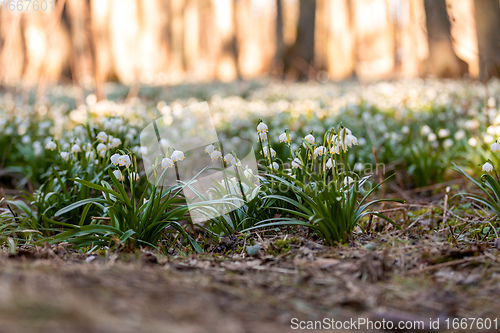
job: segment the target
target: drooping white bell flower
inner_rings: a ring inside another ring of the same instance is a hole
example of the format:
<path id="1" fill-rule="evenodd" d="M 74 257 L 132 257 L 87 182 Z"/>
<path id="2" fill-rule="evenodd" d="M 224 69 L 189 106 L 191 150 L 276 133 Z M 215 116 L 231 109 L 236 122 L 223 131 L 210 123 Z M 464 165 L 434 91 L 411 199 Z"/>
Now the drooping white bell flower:
<path id="1" fill-rule="evenodd" d="M 458 141 L 464 139 L 466 135 L 465 131 L 461 129 L 462 130 L 457 131 L 454 135 L 455 140 L 457 140 Z"/>
<path id="2" fill-rule="evenodd" d="M 224 157 L 224 161 L 227 163 L 233 163 L 231 162 L 235 159 L 234 156 L 230 153 L 226 154 Z"/>
<path id="3" fill-rule="evenodd" d="M 340 152 L 340 147 L 337 145 L 332 145 L 330 149 L 330 153 L 335 154 L 339 154 Z"/>
<path id="4" fill-rule="evenodd" d="M 275 157 L 276 155 L 276 151 L 273 149 L 267 146 L 264 146 L 263 149 L 263 153 L 265 157 L 269 157 L 268 156 L 270 150 L 271 156 L 271 157 Z"/>
<path id="5" fill-rule="evenodd" d="M 266 142 L 267 140 L 267 133 L 259 133 L 259 140 L 262 142 Z"/>
<path id="6" fill-rule="evenodd" d="M 322 146 L 320 146 L 316 148 L 315 147 L 314 154 L 315 157 L 324 155 L 328 152 L 327 151 L 326 147 Z"/>
<path id="7" fill-rule="evenodd" d="M 420 131 L 420 133 L 422 136 L 426 136 L 428 135 L 432 132 L 431 128 L 427 125 L 426 125 L 422 126 L 422 127 Z"/>
<path id="8" fill-rule="evenodd" d="M 358 140 L 357 139 L 354 135 L 350 134 L 347 134 L 344 140 L 345 145 L 350 148 L 353 146 L 351 145 L 356 145 L 358 144 Z"/>
<path id="9" fill-rule="evenodd" d="M 113 174 L 118 181 L 122 181 L 124 179 L 123 175 L 120 170 L 116 169 L 118 170 L 114 170 L 113 173 Z"/>
<path id="10" fill-rule="evenodd" d="M 268 132 L 268 126 L 263 122 L 261 122 L 257 127 L 258 134 L 259 133 L 264 133 Z"/>
<path id="11" fill-rule="evenodd" d="M 94 154 L 96 153 L 92 150 L 85 152 L 86 159 L 90 161 L 94 161 L 95 159 L 96 154 Z"/>
<path id="12" fill-rule="evenodd" d="M 171 159 L 166 157 L 167 158 L 163 158 L 161 162 L 161 168 L 164 169 L 172 168 L 174 167 L 174 163 Z"/>
<path id="13" fill-rule="evenodd" d="M 140 177 L 139 173 L 135 172 L 131 172 L 130 175 L 131 180 L 136 181 L 140 179 Z"/>
<path id="14" fill-rule="evenodd" d="M 120 146 L 122 142 L 121 141 L 119 138 L 113 138 L 110 143 L 111 144 L 111 148 L 116 148 Z"/>
<path id="15" fill-rule="evenodd" d="M 354 179 L 352 177 L 348 176 L 346 176 L 343 181 L 344 186 L 346 186 L 354 182 Z"/>
<path id="16" fill-rule="evenodd" d="M 492 152 L 496 152 L 500 151 L 500 144 L 497 142 L 493 142 L 495 143 L 491 144 L 491 148 Z"/>
<path id="17" fill-rule="evenodd" d="M 244 176 L 247 178 L 251 178 L 249 177 L 253 176 L 253 172 L 252 169 L 251 169 L 247 167 L 246 168 L 244 171 Z"/>
<path id="18" fill-rule="evenodd" d="M 57 148 L 57 147 L 56 143 L 51 140 L 52 141 L 50 141 L 46 144 L 45 149 L 47 149 L 53 151 Z"/>
<path id="19" fill-rule="evenodd" d="M 60 154 L 61 158 L 65 161 L 68 161 L 69 157 L 69 153 L 67 152 L 61 152 Z"/>
<path id="20" fill-rule="evenodd" d="M 210 156 L 212 160 L 212 161 L 221 160 L 223 159 L 222 154 L 220 151 L 214 150 L 211 154 L 210 152 Z"/>
<path id="21" fill-rule="evenodd" d="M 334 159 L 333 161 L 332 158 L 329 158 L 326 163 L 325 165 L 326 169 L 331 169 L 334 165 L 335 167 L 336 163 Z"/>
<path id="22" fill-rule="evenodd" d="M 302 166 L 302 161 L 298 158 L 294 158 L 296 159 L 292 160 L 291 164 L 292 168 L 300 168 L 301 170 Z"/>
<path id="23" fill-rule="evenodd" d="M 450 149 L 453 145 L 454 142 L 453 141 L 451 138 L 447 138 L 443 143 L 443 147 L 446 149 Z M 499 147 L 500 149 L 500 146 Z"/>
<path id="24" fill-rule="evenodd" d="M 185 157 L 183 152 L 179 150 L 174 150 L 170 158 L 175 162 L 180 161 L 182 161 Z"/>
<path id="25" fill-rule="evenodd" d="M 278 170 L 279 168 L 279 166 L 277 162 L 273 162 L 270 166 L 271 169 L 274 170 Z"/>
<path id="26" fill-rule="evenodd" d="M 107 150 L 107 146 L 105 144 L 101 143 L 99 143 L 96 148 L 97 152 L 100 154 L 101 154 Z"/>
<path id="27" fill-rule="evenodd" d="M 102 132 L 99 132 L 96 138 L 100 141 L 100 142 L 105 143 L 108 141 L 108 136 L 105 132 L 101 131 Z"/>
<path id="28" fill-rule="evenodd" d="M 78 144 L 74 144 L 71 149 L 72 154 L 73 153 L 77 153 L 81 152 L 81 148 Z"/>
<path id="29" fill-rule="evenodd" d="M 441 128 L 438 132 L 439 139 L 440 138 L 448 138 L 446 137 L 450 136 L 450 131 L 447 129 Z"/>
<path id="30" fill-rule="evenodd" d="M 487 162 L 482 166 L 482 171 L 489 172 L 493 171 L 493 165 L 491 163 Z"/>
<path id="31" fill-rule="evenodd" d="M 279 141 L 281 142 L 288 143 L 291 139 L 291 135 L 286 133 L 282 133 L 279 137 Z"/>
<path id="32" fill-rule="evenodd" d="M 117 166 L 119 164 L 119 160 L 121 155 L 117 153 L 116 153 L 112 155 L 110 159 L 112 164 L 115 166 Z"/>
<path id="33" fill-rule="evenodd" d="M 239 159 L 235 158 L 230 162 L 231 164 L 231 166 L 241 166 L 241 161 Z"/>
<path id="34" fill-rule="evenodd" d="M 315 143 L 315 137 L 311 134 L 309 134 L 305 136 L 304 139 L 307 142 L 312 145 Z"/>
<path id="35" fill-rule="evenodd" d="M 210 155 L 215 149 L 214 145 L 212 144 L 211 144 L 207 146 L 204 151 L 208 154 Z"/>
<path id="36" fill-rule="evenodd" d="M 123 166 L 127 168 L 131 165 L 131 160 L 129 156 L 127 155 L 123 155 L 119 156 L 118 162 L 120 166 Z"/>

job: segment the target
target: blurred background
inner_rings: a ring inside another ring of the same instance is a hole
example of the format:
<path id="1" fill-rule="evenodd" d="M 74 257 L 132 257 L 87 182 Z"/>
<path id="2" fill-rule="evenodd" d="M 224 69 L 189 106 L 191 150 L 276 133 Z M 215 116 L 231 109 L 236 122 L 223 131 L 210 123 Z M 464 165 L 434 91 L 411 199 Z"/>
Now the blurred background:
<path id="1" fill-rule="evenodd" d="M 128 84 L 168 84 L 217 80 L 226 81 L 267 76 L 290 80 L 336 81 L 353 78 L 363 81 L 410 77 L 469 77 L 483 81 L 500 74 L 500 0 L 494 0 L 179 0 L 53 0 L 53 10 L 40 11 L 12 11 L 4 6 L 0 12 L 0 86 L 45 84 L 55 82 L 96 87 L 98 99 L 103 98 L 102 83 L 112 81 Z"/>

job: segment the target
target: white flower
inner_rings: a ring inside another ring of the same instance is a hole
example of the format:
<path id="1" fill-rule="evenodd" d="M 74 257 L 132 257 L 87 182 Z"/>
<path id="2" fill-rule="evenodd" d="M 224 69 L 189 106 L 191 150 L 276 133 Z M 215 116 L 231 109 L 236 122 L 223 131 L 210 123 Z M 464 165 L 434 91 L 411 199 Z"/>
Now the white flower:
<path id="1" fill-rule="evenodd" d="M 275 157 L 276 155 L 276 151 L 274 149 L 267 147 L 269 146 L 264 146 L 263 148 L 264 156 L 267 157 L 269 153 L 270 150 L 271 154 L 271 157 Z"/>
<path id="2" fill-rule="evenodd" d="M 50 141 L 46 144 L 45 149 L 47 149 L 53 151 L 57 148 L 57 147 L 56 143 L 51 140 L 52 141 Z"/>
<path id="3" fill-rule="evenodd" d="M 100 154 L 101 154 L 107 150 L 107 146 L 105 144 L 101 143 L 99 143 L 96 148 L 97 152 Z"/>
<path id="4" fill-rule="evenodd" d="M 331 145 L 330 153 L 335 154 L 339 154 L 340 152 L 340 147 L 337 145 L 333 145 L 332 147 Z"/>
<path id="5" fill-rule="evenodd" d="M 485 143 L 488 143 L 489 144 L 493 142 L 494 141 L 494 137 L 492 135 L 486 134 L 483 139 Z"/>
<path id="6" fill-rule="evenodd" d="M 112 155 L 110 159 L 112 164 L 115 166 L 117 166 L 119 164 L 120 154 L 116 153 Z"/>
<path id="7" fill-rule="evenodd" d="M 224 161 L 227 163 L 233 163 L 231 162 L 235 159 L 234 156 L 230 153 L 226 154 L 224 157 Z"/>
<path id="8" fill-rule="evenodd" d="M 313 135 L 311 134 L 309 134 L 305 136 L 304 139 L 306 141 L 312 145 L 315 143 L 315 139 Z"/>
<path id="9" fill-rule="evenodd" d="M 491 148 L 492 152 L 496 152 L 500 151 L 500 144 L 497 142 L 493 142 L 495 143 L 491 144 Z"/>
<path id="10" fill-rule="evenodd" d="M 77 144 L 76 144 L 72 146 L 71 151 L 73 153 L 77 153 L 81 151 L 81 147 Z"/>
<path id="11" fill-rule="evenodd" d="M 329 158 L 325 165 L 326 169 L 331 169 L 332 167 L 336 165 L 336 164 L 335 160 L 332 160 L 332 158 Z"/>
<path id="12" fill-rule="evenodd" d="M 120 170 L 116 169 L 118 170 L 114 170 L 113 173 L 113 174 L 117 180 L 122 181 L 124 179 L 123 175 Z"/>
<path id="13" fill-rule="evenodd" d="M 354 182 L 354 179 L 352 177 L 348 176 L 344 178 L 343 182 L 344 186 L 346 186 Z"/>
<path id="14" fill-rule="evenodd" d="M 107 142 L 108 138 L 108 135 L 104 132 L 100 131 L 102 132 L 99 132 L 96 138 L 100 141 L 104 143 Z"/>
<path id="15" fill-rule="evenodd" d="M 299 158 L 295 158 L 291 163 L 292 168 L 302 168 L 302 162 Z"/>
<path id="16" fill-rule="evenodd" d="M 131 172 L 130 175 L 131 180 L 132 180 L 136 181 L 140 179 L 140 175 L 136 172 Z"/>
<path id="17" fill-rule="evenodd" d="M 426 136 L 430 134 L 432 132 L 431 128 L 427 125 L 425 125 L 421 128 L 420 133 L 422 136 Z"/>
<path id="18" fill-rule="evenodd" d="M 445 138 L 449 136 L 450 136 L 450 131 L 447 129 L 442 128 L 442 129 L 439 130 L 438 133 L 439 138 Z"/>
<path id="19" fill-rule="evenodd" d="M 69 157 L 69 153 L 67 152 L 61 152 L 60 154 L 61 158 L 65 161 L 68 161 Z"/>
<path id="20" fill-rule="evenodd" d="M 353 133 L 347 128 L 345 127 L 340 130 L 339 135 L 342 139 L 345 136 L 350 135 Z"/>
<path id="21" fill-rule="evenodd" d="M 433 142 L 437 140 L 437 136 L 436 134 L 431 132 L 431 133 L 428 134 L 427 138 L 429 142 Z"/>
<path id="22" fill-rule="evenodd" d="M 174 167 L 174 163 L 171 159 L 166 157 L 167 158 L 163 158 L 161 162 L 161 168 L 164 169 L 172 168 Z"/>
<path id="23" fill-rule="evenodd" d="M 219 159 L 222 160 L 222 153 L 219 151 L 216 150 L 211 153 L 210 152 L 210 156 L 212 160 L 212 161 L 219 160 Z"/>
<path id="24" fill-rule="evenodd" d="M 350 134 L 349 134 L 345 137 L 344 142 L 344 144 L 348 146 L 349 148 L 353 146 L 351 145 L 357 145 L 358 143 L 357 139 L 354 135 Z"/>
<path id="25" fill-rule="evenodd" d="M 408 134 L 410 133 L 410 129 L 409 127 L 405 125 L 406 126 L 403 126 L 401 131 L 402 131 L 403 134 Z"/>
<path id="26" fill-rule="evenodd" d="M 160 138 L 159 144 L 161 147 L 162 148 L 165 150 L 167 150 L 169 145 L 169 144 L 168 140 L 167 140 L 163 138 L 161 140 Z"/>
<path id="27" fill-rule="evenodd" d="M 270 168 L 273 170 L 278 170 L 279 168 L 279 167 L 278 163 L 274 162 L 270 165 Z"/>
<path id="28" fill-rule="evenodd" d="M 453 140 L 449 138 L 445 140 L 444 139 L 443 146 L 446 150 L 447 149 L 451 148 L 453 145 Z"/>
<path id="29" fill-rule="evenodd" d="M 251 178 L 249 177 L 253 176 L 253 172 L 252 169 L 251 169 L 247 167 L 244 171 L 244 176 L 247 178 Z"/>
<path id="30" fill-rule="evenodd" d="M 466 137 L 464 136 L 466 135 L 464 130 L 460 130 L 456 132 L 454 136 L 455 140 L 459 141 L 460 140 L 461 140 Z"/>
<path id="31" fill-rule="evenodd" d="M 267 140 L 267 133 L 259 133 L 259 140 L 262 142 L 266 142 Z"/>
<path id="32" fill-rule="evenodd" d="M 90 161 L 96 160 L 95 159 L 95 155 L 96 155 L 94 151 L 92 149 L 91 151 L 87 151 L 85 154 L 86 158 Z"/>
<path id="33" fill-rule="evenodd" d="M 171 156 L 171 160 L 175 161 L 173 162 L 181 161 L 185 158 L 184 153 L 182 151 L 178 150 L 174 150 L 174 151 Z"/>
<path id="34" fill-rule="evenodd" d="M 268 126 L 263 122 L 261 122 L 257 127 L 258 134 L 259 133 L 264 133 L 268 132 Z"/>
<path id="35" fill-rule="evenodd" d="M 487 162 L 482 166 L 482 171 L 490 172 L 493 171 L 493 165 L 491 163 Z"/>
<path id="36" fill-rule="evenodd" d="M 22 145 L 27 145 L 31 143 L 31 139 L 28 135 L 24 135 L 21 140 L 21 142 L 24 144 Z"/>
<path id="37" fill-rule="evenodd" d="M 493 97 L 489 97 L 487 101 L 487 106 L 490 108 L 495 108 L 496 104 L 495 98 Z"/>
<path id="38" fill-rule="evenodd" d="M 210 155 L 215 149 L 214 145 L 211 144 L 207 146 L 204 151 L 208 154 Z"/>
<path id="39" fill-rule="evenodd" d="M 111 148 L 116 148 L 121 145 L 121 140 L 118 138 L 113 138 L 110 143 L 111 144 Z"/>
<path id="40" fill-rule="evenodd" d="M 315 157 L 324 155 L 328 152 L 327 151 L 326 147 L 322 146 L 317 147 L 314 151 L 314 155 Z"/>
<path id="41" fill-rule="evenodd" d="M 241 166 L 241 161 L 239 159 L 235 158 L 230 162 L 231 164 L 231 166 Z"/>
<path id="42" fill-rule="evenodd" d="M 478 143 L 478 142 L 477 138 L 473 137 L 468 140 L 468 144 L 472 147 L 476 147 Z"/>
<path id="43" fill-rule="evenodd" d="M 291 139 L 291 135 L 286 133 L 282 133 L 279 137 L 279 141 L 282 142 L 289 143 L 289 142 Z"/>
<path id="44" fill-rule="evenodd" d="M 131 164 L 131 160 L 129 156 L 127 155 L 121 155 L 120 157 L 119 155 L 118 163 L 120 166 L 124 166 L 128 168 Z"/>

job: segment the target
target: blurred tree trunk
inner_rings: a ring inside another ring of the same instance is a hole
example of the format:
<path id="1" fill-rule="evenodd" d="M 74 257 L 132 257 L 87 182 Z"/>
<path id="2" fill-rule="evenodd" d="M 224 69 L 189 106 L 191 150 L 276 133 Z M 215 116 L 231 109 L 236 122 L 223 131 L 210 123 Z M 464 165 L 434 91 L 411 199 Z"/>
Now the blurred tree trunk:
<path id="1" fill-rule="evenodd" d="M 477 34 L 479 57 L 479 76 L 480 80 L 485 81 L 495 76 L 500 76 L 500 4 L 498 0 L 475 0 L 474 4 L 475 10 L 475 17 L 477 30 Z"/>
<path id="2" fill-rule="evenodd" d="M 185 5 L 184 16 L 184 61 L 186 69 L 189 72 L 194 73 L 198 67 L 197 62 L 200 56 L 199 51 L 200 43 L 200 13 L 198 0 L 187 0 Z"/>
<path id="3" fill-rule="evenodd" d="M 427 73 L 439 77 L 459 77 L 468 72 L 468 65 L 455 54 L 452 44 L 450 28 L 450 23 L 446 7 L 446 0 L 424 0 L 424 2 L 429 49 L 429 56 L 427 60 Z"/>
<path id="4" fill-rule="evenodd" d="M 311 71 L 314 60 L 314 45 L 316 5 L 316 0 L 300 0 L 299 17 L 297 28 L 297 36 L 294 45 L 290 48 L 285 56 L 285 71 L 287 76 L 301 80 L 305 80 L 311 76 Z"/>
<path id="5" fill-rule="evenodd" d="M 337 0 L 333 1 L 328 1 L 326 10 L 329 18 L 328 27 L 328 32 L 326 50 L 326 58 L 329 77 L 334 80 L 343 80 L 355 76 L 356 52 L 356 35 L 354 11 L 352 7 L 353 3 L 349 0 Z"/>
<path id="6" fill-rule="evenodd" d="M 217 30 L 216 44 L 218 45 L 218 54 L 216 62 L 216 78 L 225 81 L 233 80 L 238 76 L 237 61 L 234 18 L 234 0 L 214 0 L 212 1 L 215 17 L 215 22 Z"/>
<path id="7" fill-rule="evenodd" d="M 169 67 L 171 72 L 175 72 L 175 74 L 181 76 L 185 68 L 186 62 L 184 55 L 184 11 L 185 1 L 181 0 L 170 0 L 168 3 L 169 25 L 168 29 L 169 35 L 168 39 L 170 51 Z"/>
<path id="8" fill-rule="evenodd" d="M 271 72 L 277 75 L 283 75 L 283 65 L 285 48 L 283 26 L 283 5 L 282 0 L 275 0 L 276 12 L 276 22 L 275 26 L 276 40 L 276 48 L 275 55 L 273 61 L 273 66 L 271 66 Z"/>

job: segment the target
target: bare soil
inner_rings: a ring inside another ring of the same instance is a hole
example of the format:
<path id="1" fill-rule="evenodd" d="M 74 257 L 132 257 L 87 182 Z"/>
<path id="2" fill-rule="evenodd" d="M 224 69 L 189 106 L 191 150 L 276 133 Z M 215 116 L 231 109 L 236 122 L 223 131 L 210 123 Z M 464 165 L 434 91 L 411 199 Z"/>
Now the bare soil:
<path id="1" fill-rule="evenodd" d="M 429 319 L 440 319 L 442 329 L 447 318 L 498 318 L 500 310 L 500 259 L 497 244 L 450 245 L 447 241 L 415 232 L 394 231 L 382 235 L 366 234 L 343 246 L 327 247 L 300 236 L 288 241 L 283 237 L 280 243 L 262 238 L 262 249 L 252 256 L 232 250 L 230 254 L 210 253 L 186 256 L 164 256 L 145 251 L 129 254 L 108 252 L 97 255 L 81 254 L 63 246 L 23 249 L 14 254 L 3 251 L 0 258 L 0 332 L 230 332 L 290 332 L 292 317 L 303 321 L 328 319 L 343 320 L 363 318 L 393 321 L 422 320 L 428 327 L 417 332 L 430 331 Z M 230 245 L 231 240 L 226 240 L 225 249 Z M 463 331 L 472 332 L 481 330 L 469 329 Z"/>

